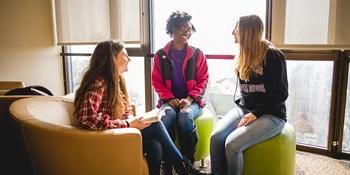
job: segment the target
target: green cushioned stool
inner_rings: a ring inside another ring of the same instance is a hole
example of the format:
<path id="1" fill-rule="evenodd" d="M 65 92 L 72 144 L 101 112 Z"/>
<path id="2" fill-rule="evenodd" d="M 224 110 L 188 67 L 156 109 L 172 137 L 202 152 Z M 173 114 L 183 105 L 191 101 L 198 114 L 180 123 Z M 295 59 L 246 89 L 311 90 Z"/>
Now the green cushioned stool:
<path id="1" fill-rule="evenodd" d="M 244 175 L 295 175 L 295 161 L 296 147 L 295 132 L 293 127 L 287 122 L 281 132 L 281 133 L 268 140 L 264 141 L 253 146 L 244 151 Z"/>
<path id="2" fill-rule="evenodd" d="M 194 121 L 197 127 L 198 139 L 198 141 L 195 154 L 195 161 L 203 160 L 203 159 L 209 155 L 210 151 L 210 137 L 213 130 L 214 124 L 214 117 L 209 109 L 205 108 L 203 108 L 202 114 L 199 115 Z"/>

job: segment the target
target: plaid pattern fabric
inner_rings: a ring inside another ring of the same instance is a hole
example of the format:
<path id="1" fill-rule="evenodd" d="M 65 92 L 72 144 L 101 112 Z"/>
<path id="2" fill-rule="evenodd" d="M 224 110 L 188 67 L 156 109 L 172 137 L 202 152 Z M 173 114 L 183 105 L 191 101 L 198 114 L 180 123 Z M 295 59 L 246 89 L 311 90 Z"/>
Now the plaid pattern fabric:
<path id="1" fill-rule="evenodd" d="M 104 79 L 101 77 L 97 79 L 91 86 L 87 93 L 86 93 L 84 101 L 77 115 L 79 123 L 78 126 L 83 129 L 96 130 L 100 130 L 116 128 L 123 128 L 127 127 L 126 121 L 118 119 L 113 120 L 111 116 L 112 116 L 113 112 L 113 108 L 108 108 L 107 92 Z M 127 115 L 123 115 L 123 119 L 127 119 Z"/>

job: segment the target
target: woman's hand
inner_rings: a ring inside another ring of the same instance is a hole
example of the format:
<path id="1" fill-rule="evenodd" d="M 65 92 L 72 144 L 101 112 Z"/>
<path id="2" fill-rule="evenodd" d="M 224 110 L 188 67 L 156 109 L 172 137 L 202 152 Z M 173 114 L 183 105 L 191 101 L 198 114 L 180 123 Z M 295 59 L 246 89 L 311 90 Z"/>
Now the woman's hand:
<path id="1" fill-rule="evenodd" d="M 242 118 L 237 126 L 237 127 L 246 126 L 253 122 L 253 121 L 257 119 L 257 117 L 252 113 L 247 113 L 246 116 L 245 114 L 243 118 Z"/>
<path id="2" fill-rule="evenodd" d="M 179 106 L 180 102 L 180 100 L 176 98 L 169 100 L 168 103 L 171 107 L 176 108 Z"/>
<path id="3" fill-rule="evenodd" d="M 193 101 L 192 97 L 188 96 L 189 97 L 184 98 L 179 101 L 180 105 L 179 103 L 179 108 L 185 108 L 191 105 Z"/>
<path id="4" fill-rule="evenodd" d="M 135 117 L 127 119 L 127 122 L 131 125 L 128 127 L 135 128 L 141 130 L 149 126 L 151 124 L 147 124 L 140 121 L 141 118 L 139 117 Z"/>

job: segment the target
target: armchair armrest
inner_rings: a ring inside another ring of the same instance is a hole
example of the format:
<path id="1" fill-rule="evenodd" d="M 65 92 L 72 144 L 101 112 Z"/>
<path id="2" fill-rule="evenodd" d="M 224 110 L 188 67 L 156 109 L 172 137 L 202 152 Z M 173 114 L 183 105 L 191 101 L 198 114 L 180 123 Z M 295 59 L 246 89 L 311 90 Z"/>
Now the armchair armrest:
<path id="1" fill-rule="evenodd" d="M 119 129 L 115 129 L 103 131 L 89 131 L 71 127 L 44 126 L 36 121 L 29 121 L 35 125 L 41 125 L 40 128 L 28 125 L 22 129 L 26 139 L 25 141 L 29 148 L 29 152 L 35 165 L 41 168 L 35 168 L 40 170 L 39 174 L 143 174 L 144 160 L 142 150 L 142 138 L 140 132 L 136 129 L 131 128 Z"/>

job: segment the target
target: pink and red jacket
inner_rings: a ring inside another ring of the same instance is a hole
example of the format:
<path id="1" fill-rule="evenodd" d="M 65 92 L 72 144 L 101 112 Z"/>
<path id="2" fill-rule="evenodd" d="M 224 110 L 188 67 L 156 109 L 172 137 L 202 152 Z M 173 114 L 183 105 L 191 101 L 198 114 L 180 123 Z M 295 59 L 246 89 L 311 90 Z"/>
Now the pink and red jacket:
<path id="1" fill-rule="evenodd" d="M 208 68 L 205 56 L 201 50 L 187 45 L 186 48 L 186 52 L 182 67 L 183 71 L 184 78 L 186 81 L 187 87 L 188 96 L 191 96 L 194 100 L 201 107 L 205 107 L 205 100 L 203 97 L 208 81 L 209 77 L 208 72 Z M 154 64 L 152 72 L 152 85 L 155 90 L 159 95 L 159 99 L 157 107 L 159 107 L 164 103 L 176 97 L 174 95 L 172 92 L 172 62 L 168 56 L 170 50 L 172 45 L 172 41 L 170 41 L 165 47 L 159 50 L 156 54 L 154 58 Z"/>

